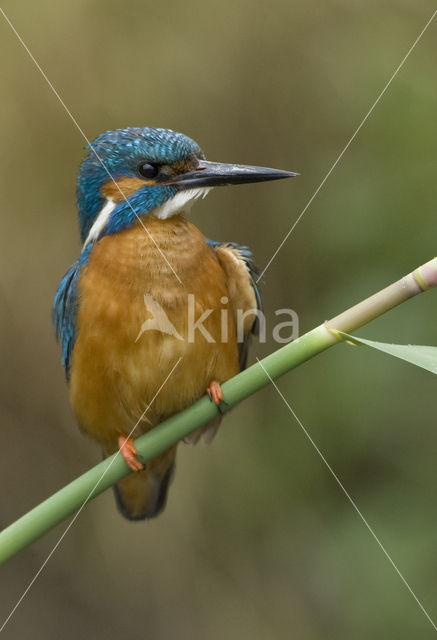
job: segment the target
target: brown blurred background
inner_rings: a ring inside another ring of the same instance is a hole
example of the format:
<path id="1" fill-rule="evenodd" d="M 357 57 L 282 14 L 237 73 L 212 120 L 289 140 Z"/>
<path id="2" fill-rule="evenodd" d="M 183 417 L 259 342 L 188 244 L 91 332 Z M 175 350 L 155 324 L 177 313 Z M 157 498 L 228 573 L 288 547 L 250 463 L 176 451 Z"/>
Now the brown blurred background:
<path id="1" fill-rule="evenodd" d="M 267 388 L 232 412 L 212 446 L 180 447 L 177 472 L 165 513 L 153 522 L 129 523 L 118 515 L 110 492 L 87 505 L 3 632 L 6 638 L 139 638 L 337 639 L 434 637 L 434 630 L 331 476 L 273 388 Z M 164 126 L 185 132 L 199 142 L 209 159 L 272 166 L 301 172 L 296 180 L 216 190 L 193 209 L 192 218 L 209 237 L 248 244 L 263 268 L 436 7 L 432 2 L 405 0 L 377 2 L 269 0 L 268 4 L 246 0 L 166 2 L 7 2 L 3 8 L 90 139 L 105 130 L 129 126 Z M 69 411 L 66 386 L 50 319 L 52 299 L 59 280 L 80 250 L 75 205 L 75 179 L 85 143 L 6 23 L 2 22 L 2 132 L 0 274 L 1 525 L 8 524 L 101 459 L 97 447 L 80 434 Z M 436 254 L 437 20 L 425 35 L 265 275 L 263 292 L 267 315 L 289 305 L 300 313 L 301 332 L 350 306 Z M 431 615 L 437 620 L 436 379 L 428 373 L 366 349 L 339 346 L 291 373 L 278 385 Z M 361 335 L 384 341 L 436 344 L 436 294 L 430 293 L 402 306 L 361 331 Z M 63 531 L 66 522 L 3 567 L 0 576 L 0 613 L 3 621 Z M 251 358 L 271 352 L 274 343 L 254 347 Z"/>

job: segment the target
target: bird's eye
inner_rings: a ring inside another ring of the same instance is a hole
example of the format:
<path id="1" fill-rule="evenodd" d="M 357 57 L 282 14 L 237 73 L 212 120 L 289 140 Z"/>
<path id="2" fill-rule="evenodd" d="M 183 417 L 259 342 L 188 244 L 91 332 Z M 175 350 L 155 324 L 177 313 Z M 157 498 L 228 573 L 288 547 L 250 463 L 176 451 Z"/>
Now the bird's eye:
<path id="1" fill-rule="evenodd" d="M 159 167 L 155 165 L 147 163 L 141 163 L 138 167 L 138 171 L 142 177 L 149 179 L 156 177 L 159 171 Z"/>

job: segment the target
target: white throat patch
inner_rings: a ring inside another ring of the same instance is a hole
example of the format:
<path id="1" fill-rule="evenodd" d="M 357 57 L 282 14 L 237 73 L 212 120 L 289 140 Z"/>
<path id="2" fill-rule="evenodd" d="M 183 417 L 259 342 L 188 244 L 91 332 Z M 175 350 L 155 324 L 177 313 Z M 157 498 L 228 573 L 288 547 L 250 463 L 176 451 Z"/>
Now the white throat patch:
<path id="1" fill-rule="evenodd" d="M 116 203 L 112 199 L 108 198 L 106 202 L 100 211 L 91 228 L 85 241 L 83 247 L 84 248 L 92 241 L 96 239 L 104 228 L 109 218 L 111 213 L 114 209 L 116 207 Z"/>
<path id="2" fill-rule="evenodd" d="M 151 213 L 160 219 L 167 219 L 181 212 L 181 211 L 188 212 L 195 200 L 200 197 L 204 198 L 208 194 L 212 187 L 205 187 L 201 188 L 196 188 L 179 191 L 176 195 L 168 200 L 162 205 L 152 210 Z"/>

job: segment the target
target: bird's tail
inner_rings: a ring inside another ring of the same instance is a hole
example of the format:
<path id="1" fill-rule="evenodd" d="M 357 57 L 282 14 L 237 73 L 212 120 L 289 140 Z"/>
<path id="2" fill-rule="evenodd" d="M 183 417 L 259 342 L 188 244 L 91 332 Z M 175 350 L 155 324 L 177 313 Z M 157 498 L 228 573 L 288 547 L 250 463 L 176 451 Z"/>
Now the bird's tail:
<path id="1" fill-rule="evenodd" d="M 173 474 L 176 451 L 176 447 L 174 447 L 147 463 L 144 470 L 131 473 L 113 486 L 117 505 L 122 515 L 130 520 L 141 520 L 155 517 L 164 509 L 166 502 L 169 485 Z"/>

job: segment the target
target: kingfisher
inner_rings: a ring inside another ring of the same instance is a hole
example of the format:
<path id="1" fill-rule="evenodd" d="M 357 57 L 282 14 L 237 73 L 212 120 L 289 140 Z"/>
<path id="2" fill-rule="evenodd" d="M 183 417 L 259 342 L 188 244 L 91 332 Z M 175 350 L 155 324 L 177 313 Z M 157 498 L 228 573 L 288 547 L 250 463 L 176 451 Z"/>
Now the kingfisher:
<path id="1" fill-rule="evenodd" d="M 261 167 L 207 161 L 198 144 L 185 135 L 168 129 L 131 127 L 102 133 L 91 143 L 78 175 L 77 200 L 82 249 L 78 258 L 62 278 L 54 299 L 53 320 L 62 348 L 62 361 L 68 382 L 71 408 L 80 428 L 99 444 L 105 457 L 119 451 L 132 472 L 114 486 L 116 501 L 123 516 L 131 520 L 140 520 L 157 516 L 164 508 L 174 467 L 177 444 L 143 466 L 133 440 L 188 406 L 207 393 L 219 409 L 224 401 L 221 384 L 245 368 L 251 334 L 256 333 L 261 300 L 256 282 L 257 271 L 248 248 L 232 242 L 219 242 L 208 239 L 185 217 L 192 203 L 216 186 L 258 182 L 292 177 L 297 173 Z M 185 440 L 194 443 L 203 435 L 207 442 L 213 438 L 221 418 L 219 411 L 217 418 Z"/>

